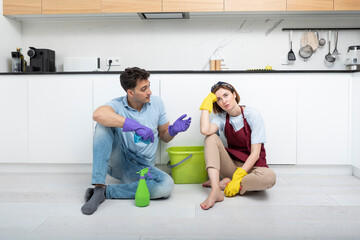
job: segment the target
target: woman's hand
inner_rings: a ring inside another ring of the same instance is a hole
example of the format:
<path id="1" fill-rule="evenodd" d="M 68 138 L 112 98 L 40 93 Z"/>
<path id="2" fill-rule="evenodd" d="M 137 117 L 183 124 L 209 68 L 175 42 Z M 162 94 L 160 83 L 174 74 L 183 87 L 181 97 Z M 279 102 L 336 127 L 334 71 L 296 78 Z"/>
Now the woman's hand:
<path id="1" fill-rule="evenodd" d="M 208 113 L 211 113 L 213 109 L 213 104 L 217 99 L 216 95 L 213 93 L 209 93 L 207 97 L 203 100 L 203 102 L 200 107 L 199 109 L 202 110 L 206 110 L 210 112 Z"/>
<path id="2" fill-rule="evenodd" d="M 224 190 L 224 192 L 225 196 L 230 197 L 232 197 L 236 195 L 240 190 L 240 184 L 243 178 L 243 177 L 247 175 L 247 172 L 242 168 L 238 167 L 236 171 L 234 173 L 231 181 L 229 182 Z"/>

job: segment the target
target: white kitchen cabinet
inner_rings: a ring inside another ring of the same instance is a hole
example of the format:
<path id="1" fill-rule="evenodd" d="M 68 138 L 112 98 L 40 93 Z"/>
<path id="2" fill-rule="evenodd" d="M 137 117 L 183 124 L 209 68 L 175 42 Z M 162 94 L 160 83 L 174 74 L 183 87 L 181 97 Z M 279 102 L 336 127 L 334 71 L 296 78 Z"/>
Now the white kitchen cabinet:
<path id="1" fill-rule="evenodd" d="M 358 169 L 360 169 L 360 113 L 360 73 L 354 73 L 353 77 L 351 80 L 351 87 L 350 89 L 352 90 L 350 96 L 350 110 L 351 114 L 350 115 L 351 125 L 350 130 L 351 128 L 350 137 L 350 150 L 351 164 L 357 168 Z"/>
<path id="2" fill-rule="evenodd" d="M 161 155 L 162 163 L 167 163 L 168 159 L 167 148 L 173 146 L 203 146 L 204 136 L 200 134 L 200 114 L 199 107 L 204 99 L 210 91 L 211 86 L 219 81 L 225 81 L 234 85 L 240 96 L 240 104 L 251 106 L 257 109 L 261 112 L 263 118 L 266 126 L 267 140 L 266 146 L 268 164 L 296 164 L 296 83 L 284 74 L 276 74 L 272 75 L 266 74 L 240 74 L 236 75 L 228 74 L 206 74 L 190 75 L 183 75 L 161 75 L 161 96 L 165 104 L 166 111 L 171 124 L 180 116 L 185 113 L 192 117 L 192 122 L 190 128 L 184 133 L 179 133 L 170 143 L 162 143 L 161 148 Z"/>
<path id="3" fill-rule="evenodd" d="M 350 76 L 330 73 L 312 74 L 297 77 L 297 143 L 297 164 L 327 164 L 334 165 L 349 164 L 349 140 L 349 82 Z"/>
<path id="4" fill-rule="evenodd" d="M 21 76 L 2 76 L 0 80 L 0 108 L 2 113 L 0 120 L 0 144 L 1 148 L 0 153 L 0 162 L 5 163 L 28 163 L 28 144 L 27 111 L 27 82 L 25 77 Z"/>
<path id="5" fill-rule="evenodd" d="M 115 98 L 122 96 L 126 94 L 122 87 L 121 87 L 119 78 L 119 74 L 114 75 L 110 74 L 112 75 L 100 75 L 94 78 L 93 81 L 93 111 L 94 111 L 99 107 L 110 101 Z"/>
<path id="6" fill-rule="evenodd" d="M 93 127 L 92 114 L 92 82 L 88 75 L 36 75 L 28 78 L 28 100 L 29 151 L 29 163 L 92 163 L 92 131 Z"/>

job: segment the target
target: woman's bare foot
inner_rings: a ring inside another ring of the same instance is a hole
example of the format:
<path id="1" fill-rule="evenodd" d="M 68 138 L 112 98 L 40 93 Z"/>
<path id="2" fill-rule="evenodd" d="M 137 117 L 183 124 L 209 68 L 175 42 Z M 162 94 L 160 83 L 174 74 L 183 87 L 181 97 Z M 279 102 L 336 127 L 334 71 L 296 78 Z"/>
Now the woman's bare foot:
<path id="1" fill-rule="evenodd" d="M 224 190 L 226 186 L 231 180 L 230 178 L 225 178 L 221 180 L 219 184 L 220 185 L 220 189 L 223 190 Z M 202 186 L 203 187 L 211 187 L 211 183 L 209 179 L 208 181 L 203 183 Z"/>
<path id="2" fill-rule="evenodd" d="M 218 189 L 212 189 L 207 199 L 202 203 L 200 205 L 203 210 L 206 210 L 212 207 L 213 207 L 216 202 L 220 202 L 224 200 L 224 196 L 222 190 Z"/>
<path id="3" fill-rule="evenodd" d="M 211 181 L 209 180 L 207 181 L 203 183 L 202 182 L 202 187 L 211 187 Z"/>

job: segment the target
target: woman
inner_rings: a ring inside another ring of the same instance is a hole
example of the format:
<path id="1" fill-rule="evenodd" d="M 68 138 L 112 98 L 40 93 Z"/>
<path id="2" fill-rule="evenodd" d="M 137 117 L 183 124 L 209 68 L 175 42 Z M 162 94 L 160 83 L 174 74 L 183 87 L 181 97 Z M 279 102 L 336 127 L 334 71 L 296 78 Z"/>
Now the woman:
<path id="1" fill-rule="evenodd" d="M 246 106 L 239 106 L 240 98 L 236 90 L 231 84 L 224 82 L 219 82 L 211 87 L 211 93 L 204 100 L 200 107 L 201 113 L 200 123 L 201 133 L 206 136 L 205 141 L 205 155 L 206 167 L 209 177 L 209 181 L 203 183 L 203 187 L 212 187 L 211 191 L 208 197 L 200 206 L 204 209 L 209 209 L 217 202 L 223 201 L 224 196 L 231 197 L 239 193 L 241 195 L 248 191 L 257 191 L 270 188 L 275 184 L 276 178 L 275 174 L 267 165 L 264 144 L 266 140 L 264 123 L 259 112 L 253 108 Z M 216 133 L 223 132 L 229 146 L 225 148 L 221 140 Z M 209 116 L 213 109 L 216 115 L 211 122 Z M 224 179 L 219 180 L 220 176 Z"/>

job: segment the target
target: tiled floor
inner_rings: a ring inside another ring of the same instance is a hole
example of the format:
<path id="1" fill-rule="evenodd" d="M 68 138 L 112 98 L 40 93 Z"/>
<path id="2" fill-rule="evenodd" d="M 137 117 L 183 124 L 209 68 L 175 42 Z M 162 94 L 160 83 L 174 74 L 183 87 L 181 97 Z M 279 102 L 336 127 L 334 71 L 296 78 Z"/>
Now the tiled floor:
<path id="1" fill-rule="evenodd" d="M 85 189 L 89 186 L 90 174 L 62 174 L 38 173 L 30 174 L 0 173 L 0 240 L 24 239 L 43 240 L 54 239 L 99 239 L 103 240 L 112 239 L 121 240 L 142 239 L 173 239 L 177 240 L 194 239 L 267 239 L 340 239 L 360 239 L 360 179 L 350 176 L 280 175 L 274 188 L 269 190 L 226 199 L 208 211 L 202 210 L 199 205 L 206 197 L 209 191 L 198 185 L 176 185 L 172 196 L 166 200 L 153 200 L 147 208 L 137 208 L 132 200 L 106 200 L 92 216 L 86 216 L 81 213 L 80 209 L 83 204 L 83 196 Z"/>

